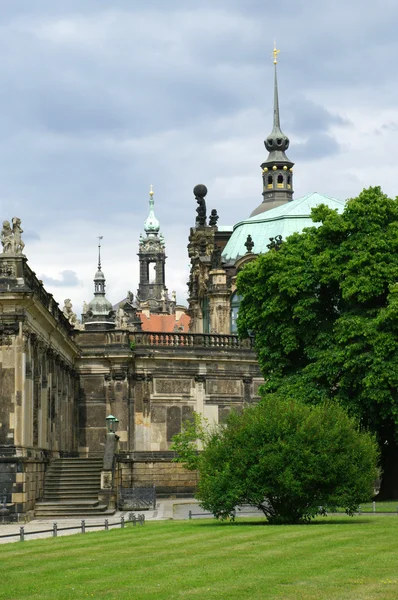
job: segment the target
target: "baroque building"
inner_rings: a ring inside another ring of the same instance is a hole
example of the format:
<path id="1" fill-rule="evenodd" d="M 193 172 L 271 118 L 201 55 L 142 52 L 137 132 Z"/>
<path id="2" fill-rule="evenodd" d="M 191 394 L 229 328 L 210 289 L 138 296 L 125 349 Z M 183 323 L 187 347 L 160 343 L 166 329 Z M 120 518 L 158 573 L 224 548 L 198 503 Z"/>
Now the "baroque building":
<path id="1" fill-rule="evenodd" d="M 274 111 L 272 131 L 264 142 L 268 155 L 261 165 L 263 200 L 249 215 L 233 226 L 220 225 L 216 208 L 207 215 L 205 185 L 195 185 L 196 221 L 189 233 L 188 254 L 190 261 L 188 310 L 177 304 L 175 293 L 169 294 L 166 284 L 166 249 L 154 206 L 154 192 L 150 188 L 149 213 L 139 240 L 138 257 L 140 267 L 137 295 L 128 290 L 125 298 L 113 306 L 106 296 L 106 280 L 101 264 L 101 237 L 98 246 L 98 265 L 94 277 L 93 300 L 84 305 L 81 321 L 74 312 L 69 298 L 62 310 L 34 274 L 24 253 L 20 220 L 4 221 L 1 236 L 3 252 L 0 256 L 0 486 L 10 518 L 36 514 L 67 514 L 62 502 L 77 495 L 77 483 L 64 495 L 50 487 L 51 472 L 57 468 L 69 472 L 97 460 L 103 473 L 98 481 L 97 501 L 90 496 L 84 510 L 103 511 L 127 488 L 156 486 L 157 496 L 191 496 L 196 484 L 195 474 L 172 462 L 171 441 L 194 411 L 215 423 L 222 422 L 232 408 L 239 410 L 247 403 L 256 402 L 262 379 L 250 339 L 242 340 L 236 336 L 236 320 L 240 300 L 236 292 L 236 275 L 243 266 L 259 254 L 276 248 L 290 234 L 313 224 L 310 218 L 311 207 L 323 203 L 342 211 L 344 202 L 318 194 L 293 199 L 293 164 L 288 158 L 289 138 L 281 131 L 275 49 L 274 54 Z M 113 416 L 119 421 L 118 448 L 109 449 L 106 421 Z"/>
<path id="2" fill-rule="evenodd" d="M 274 49 L 274 90 L 273 124 L 271 132 L 266 138 L 264 142 L 268 155 L 261 165 L 262 187 L 262 201 L 248 216 L 231 227 L 218 225 L 218 217 L 214 208 L 207 220 L 206 205 L 207 188 L 200 184 L 193 189 L 198 204 L 196 226 L 190 230 L 188 249 L 191 265 L 189 283 L 189 308 L 188 313 L 191 317 L 190 328 L 192 332 L 209 334 L 214 333 L 235 334 L 237 330 L 236 322 L 239 308 L 240 299 L 236 291 L 236 276 L 246 263 L 255 259 L 257 255 L 278 248 L 284 239 L 294 233 L 315 225 L 311 219 L 311 209 L 323 203 L 341 213 L 346 202 L 317 193 L 312 193 L 297 199 L 293 198 L 293 164 L 286 154 L 290 144 L 289 137 L 282 132 L 279 105 L 277 70 L 277 56 L 279 51 Z"/>

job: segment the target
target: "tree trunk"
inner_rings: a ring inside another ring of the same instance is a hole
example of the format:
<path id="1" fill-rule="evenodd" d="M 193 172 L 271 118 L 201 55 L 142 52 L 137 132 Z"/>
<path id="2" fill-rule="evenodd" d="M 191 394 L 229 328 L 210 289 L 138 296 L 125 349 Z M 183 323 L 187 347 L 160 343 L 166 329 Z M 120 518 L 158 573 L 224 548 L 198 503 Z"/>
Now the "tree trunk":
<path id="1" fill-rule="evenodd" d="M 377 501 L 398 500 L 398 444 L 391 440 L 389 443 L 382 446 L 381 449 L 381 457 L 382 477 L 380 491 L 377 497 Z"/>

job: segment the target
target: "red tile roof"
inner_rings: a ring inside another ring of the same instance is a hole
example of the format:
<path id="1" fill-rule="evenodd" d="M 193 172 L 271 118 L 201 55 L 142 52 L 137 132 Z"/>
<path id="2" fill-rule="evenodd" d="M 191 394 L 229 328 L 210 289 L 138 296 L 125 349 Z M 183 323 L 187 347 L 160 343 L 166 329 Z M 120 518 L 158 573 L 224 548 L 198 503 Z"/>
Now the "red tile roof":
<path id="1" fill-rule="evenodd" d="M 176 320 L 176 315 L 158 314 L 151 314 L 149 318 L 143 313 L 139 313 L 142 324 L 143 331 L 148 332 L 165 332 L 163 333 L 180 332 L 187 333 L 189 329 L 190 317 L 183 312 L 178 320 Z"/>

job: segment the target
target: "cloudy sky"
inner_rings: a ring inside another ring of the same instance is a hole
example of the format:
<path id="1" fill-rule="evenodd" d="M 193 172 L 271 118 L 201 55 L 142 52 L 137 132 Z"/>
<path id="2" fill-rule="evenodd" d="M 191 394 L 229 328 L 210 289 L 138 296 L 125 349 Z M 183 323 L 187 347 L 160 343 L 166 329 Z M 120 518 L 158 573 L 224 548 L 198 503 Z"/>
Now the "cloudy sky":
<path id="1" fill-rule="evenodd" d="M 96 236 L 103 235 L 103 268 L 107 281 L 107 296 L 113 303 L 123 298 L 128 288 L 135 292 L 138 285 L 138 239 L 148 212 L 149 184 L 154 184 L 156 213 L 166 240 L 167 256 L 166 275 L 169 291 L 176 289 L 178 302 L 185 302 L 188 275 L 187 238 L 197 212 L 192 189 L 198 182 L 208 186 L 207 208 L 217 208 L 221 224 L 230 225 L 248 216 L 261 200 L 261 163 L 267 155 L 262 141 L 270 131 L 272 118 L 273 38 L 280 49 L 278 71 L 282 129 L 292 139 L 288 155 L 295 164 L 295 198 L 314 191 L 341 198 L 356 196 L 364 186 L 380 184 L 389 195 L 398 194 L 398 77 L 397 0 L 360 0 L 325 2 L 315 0 L 65 0 L 0 0 L 0 195 L 1 221 L 16 215 L 21 218 L 29 264 L 61 304 L 69 297 L 79 314 L 83 300 L 91 301 L 97 257 Z"/>

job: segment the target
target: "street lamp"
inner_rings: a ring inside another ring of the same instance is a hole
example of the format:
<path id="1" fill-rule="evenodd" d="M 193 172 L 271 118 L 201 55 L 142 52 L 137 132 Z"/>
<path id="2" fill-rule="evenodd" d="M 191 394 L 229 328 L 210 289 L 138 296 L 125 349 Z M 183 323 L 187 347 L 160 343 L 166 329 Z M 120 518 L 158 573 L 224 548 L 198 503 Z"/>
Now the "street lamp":
<path id="1" fill-rule="evenodd" d="M 111 414 L 106 417 L 106 421 L 108 433 L 116 433 L 119 421 L 119 420 Z"/>

